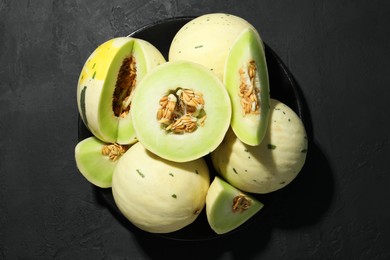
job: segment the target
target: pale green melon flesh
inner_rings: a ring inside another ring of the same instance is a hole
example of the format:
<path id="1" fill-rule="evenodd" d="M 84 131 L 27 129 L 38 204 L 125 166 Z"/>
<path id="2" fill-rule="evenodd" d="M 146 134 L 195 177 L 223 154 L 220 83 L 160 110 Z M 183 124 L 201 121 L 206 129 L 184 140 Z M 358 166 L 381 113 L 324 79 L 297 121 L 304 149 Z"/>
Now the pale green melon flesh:
<path id="1" fill-rule="evenodd" d="M 271 99 L 270 106 L 271 104 L 269 123 L 268 129 L 261 144 L 257 146 L 249 146 L 240 141 L 235 135 L 233 131 L 229 130 L 223 142 L 211 155 L 213 164 L 222 177 L 231 184 L 243 191 L 262 194 L 272 192 L 280 189 L 292 182 L 301 170 L 305 162 L 308 146 L 308 142 L 305 129 L 301 120 L 293 110 L 278 100 Z"/>
<path id="2" fill-rule="evenodd" d="M 150 70 L 155 67 L 165 62 L 165 60 L 161 53 L 151 44 L 148 42 L 140 39 L 136 39 L 133 46 L 132 51 L 132 55 L 135 57 L 137 66 L 137 82 L 136 87 L 146 74 Z M 134 144 L 137 140 L 134 128 L 132 122 L 130 112 L 125 118 L 120 118 L 118 127 L 117 138 L 116 142 L 120 144 Z"/>
<path id="3" fill-rule="evenodd" d="M 249 29 L 242 33 L 232 47 L 226 60 L 224 78 L 224 82 L 229 93 L 230 98 L 232 102 L 232 119 L 231 126 L 237 137 L 243 142 L 249 145 L 259 145 L 263 138 L 267 128 L 269 115 L 269 101 L 270 95 L 269 86 L 268 73 L 263 44 L 261 38 L 255 30 Z M 239 89 L 241 82 L 239 70 L 245 65 L 247 65 L 251 60 L 255 61 L 257 69 L 257 74 L 260 90 L 260 114 L 249 114 L 243 115 L 242 107 L 240 102 Z"/>
<path id="4" fill-rule="evenodd" d="M 197 218 L 204 207 L 206 196 L 210 182 L 209 170 L 203 158 L 189 162 L 183 163 L 177 163 L 165 160 L 153 154 L 145 149 L 139 141 L 131 147 L 127 151 L 121 158 L 114 172 L 112 184 L 112 189 L 115 202 L 119 209 L 128 220 L 141 229 L 148 232 L 157 233 L 167 233 L 176 231 L 192 223 Z"/>
<path id="5" fill-rule="evenodd" d="M 81 141 L 76 145 L 75 150 L 75 158 L 77 166 L 81 174 L 91 183 L 97 186 L 102 188 L 106 188 L 111 187 L 113 173 L 118 161 L 112 161 L 107 157 L 102 155 L 102 149 L 105 143 L 96 138 L 97 137 L 92 136 Z"/>
<path id="6" fill-rule="evenodd" d="M 254 28 L 249 22 L 240 17 L 234 15 L 223 13 L 212 13 L 200 16 L 190 21 L 179 30 L 175 36 L 170 46 L 169 53 L 169 61 L 186 60 L 198 63 L 203 65 L 211 70 L 222 80 L 223 78 L 225 60 L 228 52 L 231 46 L 241 32 L 248 28 Z"/>
<path id="7" fill-rule="evenodd" d="M 115 116 L 112 107 L 112 101 L 118 74 L 124 59 L 132 55 L 135 57 L 137 68 L 137 83 L 146 73 L 146 71 L 166 61 L 161 53 L 153 46 L 148 42 L 138 39 L 126 37 L 120 37 L 109 40 L 98 47 L 90 56 L 86 62 L 81 73 L 78 84 L 77 96 L 79 111 L 84 123 L 94 136 L 105 142 L 110 143 L 130 144 L 136 142 L 135 133 L 131 123 L 131 119 L 128 115 L 123 118 Z"/>
<path id="8" fill-rule="evenodd" d="M 213 151 L 221 142 L 230 124 L 231 112 L 231 107 L 230 100 L 225 87 L 219 79 L 212 73 L 204 67 L 198 64 L 184 61 L 179 61 L 175 62 L 168 62 L 157 67 L 146 75 L 136 90 L 134 96 L 131 112 L 133 123 L 137 137 L 147 149 L 165 159 L 180 162 L 190 161 L 201 157 Z M 204 110 L 207 116 L 204 126 L 199 126 L 194 132 L 181 134 L 168 133 L 157 120 L 157 114 L 160 99 L 170 91 L 177 89 L 178 87 L 190 89 L 203 93 L 203 98 L 205 103 Z"/>
<path id="9" fill-rule="evenodd" d="M 263 206 L 263 204 L 251 195 L 242 192 L 225 181 L 218 177 L 215 177 L 209 188 L 206 199 L 206 209 L 207 217 L 210 227 L 218 234 L 222 234 L 230 232 L 243 224 L 260 211 Z M 238 209 L 234 211 L 234 198 L 238 196 L 244 198 L 250 202 L 248 208 L 241 211 Z"/>

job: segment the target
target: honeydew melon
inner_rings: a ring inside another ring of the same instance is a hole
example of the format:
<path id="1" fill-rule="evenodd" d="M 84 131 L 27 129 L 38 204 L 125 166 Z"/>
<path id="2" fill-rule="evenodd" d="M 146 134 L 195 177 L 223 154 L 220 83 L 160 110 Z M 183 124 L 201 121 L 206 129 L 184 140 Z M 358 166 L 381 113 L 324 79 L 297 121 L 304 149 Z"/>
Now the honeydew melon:
<path id="1" fill-rule="evenodd" d="M 177 162 L 184 162 L 195 160 L 208 154 L 217 148 L 222 141 L 230 125 L 231 113 L 231 103 L 226 88 L 218 77 L 202 65 L 186 61 L 179 61 L 173 62 L 169 61 L 155 68 L 146 75 L 134 93 L 131 112 L 134 127 L 138 139 L 148 150 L 165 159 Z"/>
<path id="2" fill-rule="evenodd" d="M 258 212 L 261 210 L 264 205 L 254 197 L 241 191 L 217 176 L 216 176 L 210 186 L 206 198 L 206 213 L 209 225 L 217 234 L 225 234 L 237 228 L 254 216 Z"/>
<path id="3" fill-rule="evenodd" d="M 107 188 L 111 187 L 112 181 L 112 176 L 115 168 L 121 155 L 127 150 L 127 146 L 122 146 L 115 144 L 107 144 L 101 141 L 97 138 L 95 136 L 91 136 L 81 141 L 76 145 L 75 150 L 75 156 L 76 164 L 80 172 L 88 181 L 96 186 L 103 188 Z"/>
<path id="4" fill-rule="evenodd" d="M 168 58 L 169 61 L 186 60 L 201 64 L 213 71 L 221 80 L 223 80 L 224 70 L 226 58 L 232 45 L 237 39 L 238 36 L 246 29 L 250 28 L 255 29 L 249 22 L 242 18 L 234 15 L 223 13 L 210 13 L 198 17 L 185 24 L 175 35 L 170 46 Z"/>
<path id="5" fill-rule="evenodd" d="M 131 107 L 132 91 L 138 84 L 148 71 L 154 67 L 165 62 L 163 55 L 153 45 L 146 41 L 139 39 L 128 37 L 119 37 L 108 40 L 96 48 L 86 61 L 82 69 L 79 79 L 77 89 L 77 102 L 80 115 L 84 123 L 94 136 L 107 143 L 131 144 L 137 141 L 130 117 L 128 111 Z"/>
<path id="6" fill-rule="evenodd" d="M 245 29 L 233 44 L 227 56 L 226 60 L 224 78 L 224 83 L 229 93 L 232 104 L 232 117 L 231 126 L 237 137 L 246 144 L 255 146 L 260 144 L 267 130 L 269 114 L 269 100 L 270 96 L 269 85 L 268 72 L 263 43 L 258 33 L 252 29 Z"/>
<path id="7" fill-rule="evenodd" d="M 212 161 L 215 168 L 219 174 L 231 184 L 243 191 L 254 193 L 269 193 L 280 189 L 284 187 L 294 180 L 304 165 L 306 158 L 308 146 L 308 142 L 304 125 L 298 116 L 290 107 L 275 99 L 271 99 L 270 106 L 270 115 L 268 128 L 264 138 L 261 144 L 257 146 L 249 146 L 240 141 L 231 129 L 227 133 L 223 142 L 211 155 Z"/>
<path id="8" fill-rule="evenodd" d="M 210 183 L 210 179 L 209 170 L 203 158 L 185 163 L 178 163 L 162 159 L 144 148 L 142 144 L 138 142 L 128 149 L 126 153 L 121 157 L 115 170 L 113 175 L 112 186 L 113 197 L 118 208 L 129 221 L 142 230 L 153 233 L 167 233 L 176 231 L 192 223 L 199 215 L 205 205 L 206 196 Z"/>

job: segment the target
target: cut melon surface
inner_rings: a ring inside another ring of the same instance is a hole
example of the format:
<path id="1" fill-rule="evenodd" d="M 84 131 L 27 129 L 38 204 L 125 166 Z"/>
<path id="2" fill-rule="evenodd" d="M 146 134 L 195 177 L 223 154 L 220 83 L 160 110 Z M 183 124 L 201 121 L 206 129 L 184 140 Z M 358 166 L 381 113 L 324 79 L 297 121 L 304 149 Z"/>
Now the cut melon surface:
<path id="1" fill-rule="evenodd" d="M 109 145 L 92 136 L 81 141 L 76 145 L 75 150 L 75 158 L 77 167 L 82 175 L 91 183 L 99 187 L 103 188 L 107 188 L 111 187 L 112 181 L 112 176 L 115 168 L 118 162 L 119 154 L 118 152 L 118 157 L 113 160 L 103 154 L 102 153 L 103 148 Z"/>
<path id="2" fill-rule="evenodd" d="M 215 150 L 222 140 L 230 124 L 231 114 L 231 103 L 226 89 L 223 84 L 215 75 L 202 65 L 185 61 L 168 62 L 157 67 L 146 75 L 135 92 L 132 104 L 131 115 L 138 140 L 149 150 L 162 158 L 178 162 L 184 162 L 194 160 L 206 155 Z M 196 101 L 198 111 L 194 111 L 195 107 L 189 105 L 183 96 L 184 91 L 196 96 L 189 102 Z M 171 106 L 161 107 L 167 102 L 172 103 L 172 111 L 165 111 Z M 166 124 L 162 123 L 164 119 L 168 120 Z M 177 128 L 171 126 L 176 122 Z"/>
<path id="3" fill-rule="evenodd" d="M 129 37 L 118 37 L 107 41 L 96 48 L 86 61 L 80 74 L 77 89 L 77 102 L 80 115 L 84 123 L 94 136 L 107 143 L 131 144 L 137 142 L 131 119 L 128 114 L 131 102 L 130 98 L 126 99 L 130 94 L 132 90 L 150 69 L 166 61 L 163 56 L 153 45 L 143 40 Z"/>
<path id="4" fill-rule="evenodd" d="M 224 79 L 224 83 L 228 91 L 232 104 L 232 119 L 231 126 L 237 137 L 243 142 L 249 145 L 255 146 L 260 144 L 264 136 L 268 126 L 270 93 L 269 86 L 268 72 L 263 43 L 258 33 L 252 29 L 247 29 L 239 36 L 232 46 L 227 56 L 225 67 Z"/>
<path id="5" fill-rule="evenodd" d="M 206 212 L 209 225 L 217 234 L 225 234 L 237 228 L 254 216 L 258 212 L 261 210 L 264 205 L 254 197 L 241 191 L 217 176 L 216 175 L 209 188 L 206 198 Z"/>

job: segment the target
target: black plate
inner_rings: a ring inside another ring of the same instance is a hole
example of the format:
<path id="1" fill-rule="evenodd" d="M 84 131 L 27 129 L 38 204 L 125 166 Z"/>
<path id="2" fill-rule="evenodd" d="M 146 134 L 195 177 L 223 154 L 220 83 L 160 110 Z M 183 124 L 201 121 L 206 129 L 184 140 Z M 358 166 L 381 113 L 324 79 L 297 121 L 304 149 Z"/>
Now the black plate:
<path id="1" fill-rule="evenodd" d="M 305 123 L 303 112 L 303 101 L 298 87 L 291 74 L 273 50 L 265 43 L 265 50 L 269 75 L 269 79 L 271 92 L 271 97 L 278 99 L 293 109 L 301 118 Z M 248 221 L 233 231 L 223 235 L 218 235 L 212 231 L 208 224 L 204 209 L 194 223 L 176 232 L 164 234 L 157 234 L 157 236 L 177 240 L 195 241 L 212 239 L 224 237 L 243 230 L 255 222 L 259 225 L 266 214 L 272 214 L 272 206 L 275 204 L 283 189 L 266 195 L 255 195 L 259 200 L 265 204 L 263 209 Z M 143 27 L 130 34 L 130 36 L 146 40 L 158 48 L 165 57 L 167 59 L 170 44 L 177 31 L 186 23 L 195 17 L 180 17 L 159 21 Z M 93 186 L 96 192 L 98 198 L 112 213 L 117 218 L 131 231 L 137 233 L 147 233 L 138 229 L 125 219 L 116 206 L 113 198 L 111 189 L 104 189 Z M 79 116 L 78 131 L 79 141 L 92 135 L 85 126 Z M 209 156 L 205 156 L 211 171 L 211 179 L 216 173 L 211 164 Z"/>

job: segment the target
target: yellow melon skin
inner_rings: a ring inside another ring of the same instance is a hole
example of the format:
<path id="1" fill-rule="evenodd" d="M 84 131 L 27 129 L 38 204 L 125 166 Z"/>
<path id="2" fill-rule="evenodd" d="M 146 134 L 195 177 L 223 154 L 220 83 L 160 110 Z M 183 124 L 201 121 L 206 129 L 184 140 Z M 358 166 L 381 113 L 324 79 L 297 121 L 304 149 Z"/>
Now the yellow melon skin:
<path id="1" fill-rule="evenodd" d="M 112 104 L 112 100 L 121 66 L 124 59 L 131 56 L 135 57 L 136 61 L 137 74 L 136 78 L 139 83 L 149 70 L 165 62 L 165 59 L 158 49 L 150 43 L 144 40 L 128 37 L 117 37 L 104 42 L 95 49 L 88 58 L 85 63 L 80 74 L 77 86 L 77 101 L 79 113 L 85 125 L 91 133 L 102 141 L 108 143 L 131 144 L 137 141 L 130 116 L 120 117 L 114 115 Z"/>
<path id="2" fill-rule="evenodd" d="M 183 163 L 178 163 L 162 159 L 146 150 L 139 141 L 131 147 L 120 159 L 113 175 L 112 184 L 112 191 L 115 202 L 121 212 L 129 221 L 142 230 L 153 233 L 167 233 L 179 230 L 195 221 L 205 206 L 206 195 L 210 184 L 210 177 L 208 168 L 203 158 L 189 162 Z"/>

